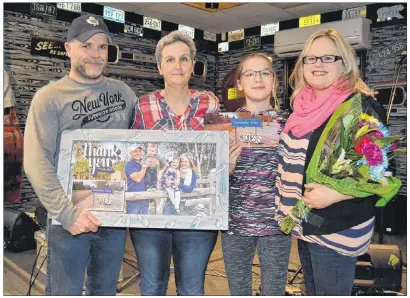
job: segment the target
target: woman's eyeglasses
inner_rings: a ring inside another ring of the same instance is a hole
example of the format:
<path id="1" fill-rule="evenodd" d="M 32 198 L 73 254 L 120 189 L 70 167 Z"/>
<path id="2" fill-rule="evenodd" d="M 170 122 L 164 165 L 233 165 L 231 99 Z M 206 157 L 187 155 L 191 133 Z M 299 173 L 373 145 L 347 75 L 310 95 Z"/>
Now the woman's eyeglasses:
<path id="1" fill-rule="evenodd" d="M 251 70 L 249 70 L 241 73 L 240 78 L 244 77 L 246 79 L 253 80 L 255 79 L 257 74 L 259 73 L 260 77 L 263 79 L 271 76 L 274 73 L 270 70 L 266 69 L 264 70 L 257 71 Z"/>
<path id="2" fill-rule="evenodd" d="M 338 60 L 343 60 L 341 56 L 329 55 L 325 55 L 323 56 L 318 57 L 316 56 L 304 56 L 302 60 L 303 64 L 312 64 L 316 63 L 317 59 L 320 59 L 322 63 L 333 63 L 337 61 Z"/>

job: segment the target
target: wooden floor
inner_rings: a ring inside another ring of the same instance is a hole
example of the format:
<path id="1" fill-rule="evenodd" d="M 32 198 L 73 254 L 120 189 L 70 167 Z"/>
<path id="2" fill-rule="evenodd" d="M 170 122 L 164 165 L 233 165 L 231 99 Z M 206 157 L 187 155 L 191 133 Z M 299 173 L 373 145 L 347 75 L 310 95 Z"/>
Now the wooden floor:
<path id="1" fill-rule="evenodd" d="M 36 254 L 36 250 L 31 250 L 26 252 L 16 253 L 11 253 L 4 250 L 4 264 L 3 293 L 5 296 L 16 295 L 26 295 L 28 290 L 28 283 Z M 219 236 L 216 246 L 211 256 L 206 274 L 205 287 L 205 295 L 220 296 L 225 296 L 229 295 L 228 283 L 226 278 L 222 254 L 221 240 Z M 126 252 L 124 256 L 123 271 L 122 269 L 123 281 L 118 285 L 123 285 L 125 281 L 137 273 L 135 253 L 128 236 L 126 244 Z M 407 246 L 406 235 L 402 236 L 385 236 L 384 240 L 386 244 L 397 244 L 402 251 L 403 257 L 403 262 L 407 263 Z M 292 277 L 293 273 L 300 265 L 295 239 L 293 239 L 289 267 L 288 280 Z M 140 295 L 139 280 L 137 277 L 124 286 L 118 295 Z M 295 279 L 293 285 L 287 285 L 288 292 L 300 295 L 304 293 L 303 278 L 303 274 L 299 274 Z M 253 271 L 253 294 L 257 295 L 260 281 L 259 260 L 255 256 Z M 30 295 L 44 295 L 45 276 L 40 272 Z M 173 271 L 171 266 L 171 275 L 167 295 L 176 295 L 175 281 Z M 406 273 L 403 273 L 401 293 L 406 294 L 407 286 Z M 378 239 L 375 235 L 375 241 Z"/>

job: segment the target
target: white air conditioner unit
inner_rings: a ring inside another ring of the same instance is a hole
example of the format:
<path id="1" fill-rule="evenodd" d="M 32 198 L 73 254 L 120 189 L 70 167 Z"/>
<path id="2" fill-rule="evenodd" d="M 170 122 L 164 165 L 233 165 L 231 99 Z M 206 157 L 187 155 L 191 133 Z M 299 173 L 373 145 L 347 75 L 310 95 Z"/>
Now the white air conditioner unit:
<path id="1" fill-rule="evenodd" d="M 310 36 L 317 31 L 325 29 L 335 29 L 339 31 L 350 45 L 356 50 L 371 49 L 371 39 L 370 26 L 372 22 L 371 20 L 364 18 L 353 19 L 331 22 L 309 27 L 284 30 L 276 32 L 274 38 L 274 52 L 280 57 L 293 57 L 298 56 L 303 49 L 305 43 Z"/>

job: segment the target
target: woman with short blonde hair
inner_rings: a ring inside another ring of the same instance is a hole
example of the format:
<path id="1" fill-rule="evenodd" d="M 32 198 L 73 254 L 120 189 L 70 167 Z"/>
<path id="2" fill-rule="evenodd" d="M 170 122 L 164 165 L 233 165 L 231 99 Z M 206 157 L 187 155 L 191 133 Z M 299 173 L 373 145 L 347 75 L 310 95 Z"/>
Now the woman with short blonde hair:
<path id="1" fill-rule="evenodd" d="M 360 78 L 355 52 L 338 31 L 331 29 L 316 32 L 307 40 L 290 77 L 291 86 L 294 90 L 291 99 L 292 113 L 289 117 L 281 136 L 282 153 L 279 162 L 279 171 L 277 183 L 277 193 L 275 199 L 277 207 L 276 219 L 282 227 L 283 222 L 289 223 L 289 219 L 293 216 L 292 210 L 300 200 L 311 210 L 303 219 L 294 219 L 292 232 L 298 239 L 298 250 L 302 266 L 307 295 L 351 295 L 354 279 L 357 256 L 364 254 L 370 243 L 374 226 L 374 200 L 370 198 L 357 198 L 343 194 L 322 184 L 316 183 L 306 183 L 306 172 L 319 141 L 328 128 L 329 120 L 339 113 L 342 106 L 355 104 L 356 110 L 359 114 L 369 110 L 375 111 L 379 119 L 385 119 L 384 110 L 374 99 L 375 94 Z"/>
<path id="2" fill-rule="evenodd" d="M 203 130 L 205 113 L 219 112 L 219 100 L 212 92 L 193 90 L 189 88 L 189 81 L 193 71 L 196 53 L 195 43 L 186 33 L 175 31 L 163 37 L 158 43 L 155 52 L 158 71 L 164 79 L 164 89 L 156 90 L 137 99 L 135 106 L 132 128 L 150 130 Z M 217 239 L 218 231 L 182 230 L 162 229 L 130 229 L 131 238 L 139 261 L 141 294 L 155 296 L 166 295 L 169 281 L 171 255 L 174 263 L 177 295 L 204 295 L 204 282 L 207 265 Z M 182 193 L 192 192 L 196 184 L 196 174 L 191 169 L 192 165 L 184 165 L 184 158 L 181 156 L 180 169 L 182 182 L 180 186 Z M 176 208 L 166 201 L 162 215 L 178 215 Z M 181 194 L 179 210 L 182 215 L 186 201 Z"/>

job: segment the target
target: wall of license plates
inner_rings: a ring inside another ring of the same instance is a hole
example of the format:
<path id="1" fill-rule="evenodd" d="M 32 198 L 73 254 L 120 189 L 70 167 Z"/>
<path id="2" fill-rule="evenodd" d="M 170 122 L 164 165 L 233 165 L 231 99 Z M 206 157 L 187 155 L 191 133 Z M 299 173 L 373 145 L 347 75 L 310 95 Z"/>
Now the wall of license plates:
<path id="1" fill-rule="evenodd" d="M 274 66 L 280 82 L 280 86 L 278 94 L 280 103 L 288 108 L 288 96 L 292 90 L 286 88 L 287 78 L 290 74 L 295 63 L 295 58 L 285 60 L 276 56 L 273 50 L 274 33 L 279 30 L 303 27 L 329 22 L 360 17 L 365 17 L 372 20 L 372 49 L 366 52 L 364 64 L 365 68 L 364 77 L 367 84 L 379 92 L 377 99 L 387 109 L 392 89 L 397 78 L 397 86 L 392 110 L 390 115 L 389 124 L 392 134 L 407 136 L 407 60 L 403 54 L 407 47 L 407 5 L 403 3 L 378 3 L 370 5 L 301 18 L 223 33 L 218 35 L 218 75 L 217 88 L 218 96 L 222 98 L 222 89 L 223 80 L 228 73 L 238 65 L 242 57 L 252 52 L 263 52 L 272 57 Z M 406 156 L 398 156 L 395 161 L 395 168 L 396 174 L 404 183 L 399 193 L 403 195 L 407 194 L 407 161 Z M 406 149 L 408 143 L 404 141 L 400 145 Z M 393 75 L 398 72 L 398 76 Z"/>
<path id="2" fill-rule="evenodd" d="M 118 46 L 118 50 L 114 47 L 109 48 L 109 61 L 114 62 L 117 58 L 117 51 L 119 58 L 117 64 L 111 63 L 107 69 L 107 76 L 121 80 L 128 84 L 138 96 L 163 87 L 163 80 L 158 72 L 154 55 L 157 42 L 161 37 L 175 30 L 185 31 L 194 38 L 198 51 L 194 74 L 189 85 L 194 89 L 215 91 L 216 77 L 216 34 L 211 33 L 185 26 L 145 17 L 132 13 L 125 12 L 90 3 L 59 3 L 55 4 L 37 3 L 9 3 L 5 5 L 4 20 L 4 67 L 9 73 L 16 100 L 16 111 L 23 134 L 28 113 L 32 98 L 38 89 L 68 74 L 70 65 L 65 53 L 64 44 L 67 30 L 72 20 L 83 14 L 92 13 L 103 18 L 112 33 L 113 43 Z M 23 190 L 22 197 L 23 203 L 37 197 L 36 196 L 25 174 L 23 172 Z"/>
<path id="3" fill-rule="evenodd" d="M 276 57 L 273 50 L 275 31 L 308 26 L 350 18 L 365 17 L 372 20 L 372 49 L 366 53 L 364 78 L 368 84 L 379 90 L 378 100 L 387 106 L 390 95 L 394 72 L 399 66 L 400 54 L 406 50 L 406 41 L 407 3 L 380 3 L 316 15 L 217 34 L 143 16 L 92 3 L 59 3 L 55 4 L 37 3 L 6 3 L 4 17 L 4 49 L 5 69 L 10 72 L 13 89 L 16 95 L 16 107 L 22 131 L 24 132 L 25 122 L 33 95 L 41 87 L 64 76 L 69 71 L 69 63 L 65 56 L 63 44 L 67 28 L 72 20 L 82 14 L 91 13 L 103 17 L 112 34 L 114 44 L 118 45 L 119 53 L 118 63 L 108 65 L 108 76 L 123 80 L 139 95 L 162 88 L 163 82 L 156 68 L 154 53 L 157 41 L 166 34 L 175 30 L 181 30 L 193 37 L 198 49 L 198 66 L 191 81 L 192 88 L 213 90 L 222 100 L 222 86 L 225 76 L 238 65 L 242 57 L 252 52 L 263 52 L 272 57 L 274 66 L 280 82 L 278 93 L 279 100 L 286 108 L 288 96 L 287 79 L 295 60 Z M 394 103 L 389 123 L 394 133 L 406 136 L 407 90 L 406 78 L 407 74 L 406 59 L 401 64 Z M 405 185 L 407 163 L 405 157 L 397 159 L 397 172 Z M 27 179 L 24 175 L 23 196 L 24 200 L 36 197 Z M 116 49 L 110 49 L 110 62 L 116 61 Z M 406 194 L 406 185 L 400 193 Z"/>

